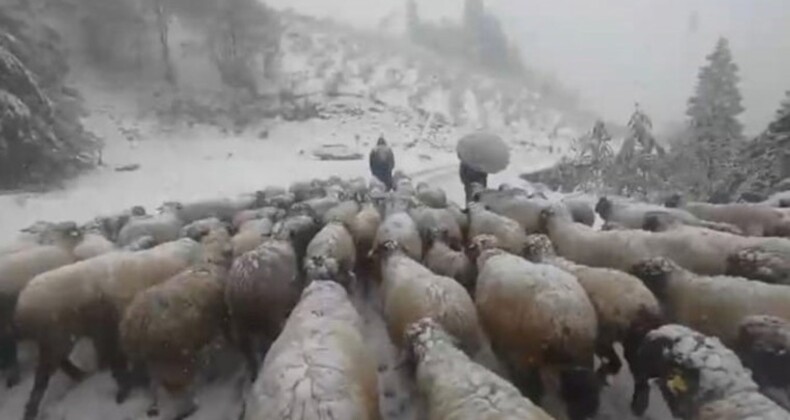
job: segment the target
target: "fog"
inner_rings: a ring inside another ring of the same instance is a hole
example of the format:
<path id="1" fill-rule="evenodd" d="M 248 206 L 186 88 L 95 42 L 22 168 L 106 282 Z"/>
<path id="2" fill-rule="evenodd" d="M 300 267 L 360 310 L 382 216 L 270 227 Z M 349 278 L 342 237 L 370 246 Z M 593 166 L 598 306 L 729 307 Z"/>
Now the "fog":
<path id="1" fill-rule="evenodd" d="M 487 4 L 503 21 L 510 36 L 520 44 L 527 65 L 555 74 L 569 87 L 577 89 L 590 108 L 610 120 L 625 121 L 638 101 L 659 126 L 684 119 L 686 101 L 692 92 L 698 71 L 720 35 L 729 38 L 736 62 L 741 68 L 741 90 L 746 111 L 740 116 L 748 135 L 763 130 L 773 116 L 785 90 L 790 89 L 790 25 L 790 3 L 786 0 L 608 0 L 597 2 L 586 0 L 488 0 Z M 292 7 L 296 10 L 329 17 L 363 26 L 376 27 L 383 17 L 396 13 L 403 6 L 404 0 L 378 0 L 373 8 L 368 0 L 343 0 L 343 7 L 325 0 L 276 0 L 269 2 L 277 7 Z M 430 19 L 453 18 L 461 15 L 463 0 L 417 0 L 421 15 Z"/>

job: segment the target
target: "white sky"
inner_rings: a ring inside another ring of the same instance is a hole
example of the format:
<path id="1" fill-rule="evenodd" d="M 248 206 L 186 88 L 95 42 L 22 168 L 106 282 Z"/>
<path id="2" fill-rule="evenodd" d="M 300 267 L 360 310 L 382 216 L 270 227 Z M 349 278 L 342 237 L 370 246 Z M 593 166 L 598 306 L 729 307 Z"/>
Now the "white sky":
<path id="1" fill-rule="evenodd" d="M 579 90 L 587 105 L 609 119 L 625 122 L 637 100 L 658 124 L 684 119 L 686 100 L 692 93 L 698 69 L 721 35 L 729 38 L 735 59 L 741 69 L 741 89 L 746 109 L 741 118 L 750 134 L 762 130 L 772 118 L 785 91 L 790 89 L 790 0 L 487 0 L 486 4 L 500 17 L 512 38 L 520 44 L 527 64 L 556 74 L 566 85 Z M 380 18 L 401 8 L 406 0 L 268 0 L 275 7 L 291 7 L 300 12 L 333 18 L 358 25 L 375 26 Z M 417 0 L 421 15 L 431 18 L 460 16 L 463 0 Z M 690 30 L 691 15 L 698 14 L 697 31 Z"/>

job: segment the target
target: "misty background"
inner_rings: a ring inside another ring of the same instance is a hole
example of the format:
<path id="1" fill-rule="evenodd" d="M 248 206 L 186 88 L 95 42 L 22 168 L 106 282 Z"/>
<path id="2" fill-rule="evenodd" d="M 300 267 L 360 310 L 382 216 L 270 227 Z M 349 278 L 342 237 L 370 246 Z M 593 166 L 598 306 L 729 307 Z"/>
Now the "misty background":
<path id="1" fill-rule="evenodd" d="M 577 90 L 585 105 L 609 120 L 623 121 L 630 115 L 636 101 L 651 115 L 659 133 L 669 125 L 685 121 L 686 102 L 693 91 L 698 71 L 720 36 L 729 38 L 735 61 L 739 65 L 745 112 L 740 116 L 747 136 L 756 135 L 770 122 L 786 89 L 790 88 L 790 25 L 790 2 L 782 0 L 609 0 L 602 2 L 583 0 L 487 0 L 486 7 L 499 17 L 512 41 L 520 45 L 525 64 L 553 75 L 565 85 Z M 327 0 L 272 0 L 267 3 L 279 9 L 292 8 L 299 12 L 331 18 L 365 28 L 377 29 L 386 18 L 403 14 L 404 0 L 377 0 L 374 8 L 369 0 L 345 0 L 342 7 Z M 426 20 L 457 19 L 462 15 L 463 0 L 417 0 L 421 18 Z"/>

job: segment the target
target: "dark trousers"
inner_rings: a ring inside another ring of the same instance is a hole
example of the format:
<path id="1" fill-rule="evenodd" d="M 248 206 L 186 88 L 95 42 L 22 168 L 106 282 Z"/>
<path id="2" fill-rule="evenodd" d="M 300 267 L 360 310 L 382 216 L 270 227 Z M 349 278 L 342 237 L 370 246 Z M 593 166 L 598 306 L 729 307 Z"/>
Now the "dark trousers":
<path id="1" fill-rule="evenodd" d="M 472 194 L 471 188 L 473 183 L 481 184 L 483 187 L 487 187 L 487 174 L 484 172 L 478 171 L 462 162 L 459 169 L 459 174 L 465 190 L 466 202 L 471 202 Z"/>

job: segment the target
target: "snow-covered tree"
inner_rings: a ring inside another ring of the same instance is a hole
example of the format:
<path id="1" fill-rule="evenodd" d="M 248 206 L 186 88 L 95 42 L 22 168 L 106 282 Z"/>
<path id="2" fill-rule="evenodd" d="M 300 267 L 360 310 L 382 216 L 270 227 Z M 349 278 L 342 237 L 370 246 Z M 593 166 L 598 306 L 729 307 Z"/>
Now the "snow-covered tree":
<path id="1" fill-rule="evenodd" d="M 739 81 L 738 66 L 734 63 L 728 41 L 721 37 L 712 53 L 707 56 L 708 64 L 700 69 L 694 96 L 688 100 L 687 114 L 690 118 L 690 126 L 696 151 L 704 167 L 708 183 L 722 176 L 731 162 L 735 151 L 742 139 L 742 126 L 737 117 L 744 110 L 741 104 L 742 98 L 737 85 Z"/>
<path id="2" fill-rule="evenodd" d="M 657 186 L 663 181 L 663 177 L 659 170 L 658 159 L 665 157 L 665 151 L 652 134 L 652 122 L 648 115 L 641 110 L 637 103 L 636 107 L 628 123 L 628 134 L 616 158 L 615 163 L 608 172 L 608 184 L 616 189 L 619 194 L 631 195 L 635 193 L 643 194 Z"/>
<path id="3" fill-rule="evenodd" d="M 787 91 L 785 100 L 781 104 L 779 109 L 777 112 L 775 120 L 771 124 L 769 128 L 771 132 L 777 133 L 781 133 L 790 132 L 790 91 Z"/>

